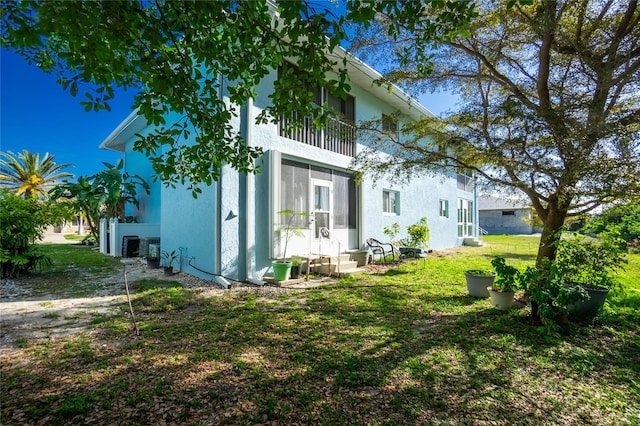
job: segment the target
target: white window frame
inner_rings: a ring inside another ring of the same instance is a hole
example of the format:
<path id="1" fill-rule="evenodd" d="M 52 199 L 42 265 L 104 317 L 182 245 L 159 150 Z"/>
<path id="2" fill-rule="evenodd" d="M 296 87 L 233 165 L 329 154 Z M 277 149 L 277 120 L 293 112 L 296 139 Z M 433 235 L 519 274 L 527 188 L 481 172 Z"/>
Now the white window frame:
<path id="1" fill-rule="evenodd" d="M 381 125 L 382 123 L 382 131 L 393 136 L 397 138 L 399 135 L 399 123 L 397 119 L 390 115 L 382 114 Z"/>
<path id="2" fill-rule="evenodd" d="M 443 199 L 439 200 L 439 216 L 443 218 L 449 218 L 449 205 L 448 200 L 444 200 Z"/>
<path id="3" fill-rule="evenodd" d="M 458 190 L 461 190 L 467 192 L 473 192 L 474 185 L 474 181 L 473 172 L 467 170 L 463 170 L 458 172 L 457 177 L 457 186 Z"/>
<path id="4" fill-rule="evenodd" d="M 383 189 L 382 200 L 382 206 L 383 214 L 388 215 L 392 215 L 396 216 L 400 214 L 400 195 L 399 191 L 391 190 L 387 189 Z M 392 200 L 393 198 L 393 204 Z"/>

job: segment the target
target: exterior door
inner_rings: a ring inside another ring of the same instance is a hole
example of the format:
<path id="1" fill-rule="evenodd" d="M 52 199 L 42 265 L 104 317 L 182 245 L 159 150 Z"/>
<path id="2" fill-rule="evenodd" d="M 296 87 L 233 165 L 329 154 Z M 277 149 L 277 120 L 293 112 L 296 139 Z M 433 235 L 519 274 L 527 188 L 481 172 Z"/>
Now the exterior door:
<path id="1" fill-rule="evenodd" d="M 313 250 L 320 254 L 327 254 L 331 247 L 331 240 L 330 238 L 333 233 L 333 208 L 332 204 L 333 194 L 333 186 L 331 181 L 326 181 L 312 178 L 310 188 L 310 204 L 312 208 L 313 216 L 311 235 Z"/>
<path id="2" fill-rule="evenodd" d="M 469 200 L 459 199 L 458 204 L 458 237 L 473 237 L 473 202 Z"/>

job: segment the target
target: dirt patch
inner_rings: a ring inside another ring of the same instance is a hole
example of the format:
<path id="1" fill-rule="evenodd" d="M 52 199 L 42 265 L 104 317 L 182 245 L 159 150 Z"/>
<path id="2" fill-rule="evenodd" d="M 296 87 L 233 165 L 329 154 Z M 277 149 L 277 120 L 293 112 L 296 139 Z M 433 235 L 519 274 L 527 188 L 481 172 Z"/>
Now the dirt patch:
<path id="1" fill-rule="evenodd" d="M 101 318 L 127 312 L 123 268 L 104 277 L 83 273 L 81 278 L 89 294 L 85 297 L 71 297 L 62 291 L 58 293 L 40 294 L 32 290 L 33 277 L 13 280 L 0 280 L 0 354 L 10 353 L 26 343 L 44 339 L 53 340 L 84 332 L 91 333 L 90 325 Z M 205 280 L 183 273 L 165 276 L 162 269 L 148 269 L 142 261 L 126 266 L 127 278 L 131 292 L 135 294 L 135 282 L 144 279 L 155 279 L 179 282 L 184 287 L 192 290 L 201 297 L 221 296 L 230 293 L 256 293 L 267 298 L 276 298 L 285 293 L 294 293 L 329 282 L 335 282 L 335 279 L 318 279 L 288 287 L 258 286 L 241 283 L 233 283 L 228 290 L 214 282 Z"/>

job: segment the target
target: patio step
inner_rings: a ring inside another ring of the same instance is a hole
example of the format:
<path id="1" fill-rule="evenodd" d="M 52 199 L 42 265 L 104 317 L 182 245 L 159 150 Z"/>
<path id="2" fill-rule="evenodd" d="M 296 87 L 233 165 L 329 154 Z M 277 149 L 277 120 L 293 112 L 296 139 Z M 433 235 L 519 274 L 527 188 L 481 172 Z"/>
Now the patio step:
<path id="1" fill-rule="evenodd" d="M 314 262 L 310 266 L 310 271 L 322 275 L 333 275 L 333 276 L 341 274 L 345 271 L 357 269 L 357 262 L 353 261 L 340 259 L 339 265 L 337 258 L 332 257 L 330 262 L 329 259 Z"/>
<path id="2" fill-rule="evenodd" d="M 465 237 L 463 240 L 463 245 L 468 246 L 477 247 L 484 246 L 484 243 L 480 240 L 474 237 Z"/>
<path id="3" fill-rule="evenodd" d="M 353 268 L 347 269 L 341 269 L 339 276 L 340 277 L 353 275 L 357 275 L 361 274 L 365 272 L 365 270 L 357 267 Z"/>

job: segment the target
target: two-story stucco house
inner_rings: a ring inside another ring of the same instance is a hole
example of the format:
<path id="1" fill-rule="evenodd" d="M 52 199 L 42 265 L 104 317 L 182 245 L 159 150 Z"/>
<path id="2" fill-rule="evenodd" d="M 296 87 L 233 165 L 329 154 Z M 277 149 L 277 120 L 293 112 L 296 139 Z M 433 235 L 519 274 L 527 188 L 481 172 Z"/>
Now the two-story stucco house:
<path id="1" fill-rule="evenodd" d="M 259 96 L 241 107 L 239 117 L 231 124 L 241 131 L 249 144 L 264 148 L 264 161 L 260 175 L 244 175 L 227 166 L 221 170 L 220 179 L 195 199 L 186 187 L 166 188 L 158 182 L 152 184 L 151 195 L 141 197 L 139 209 L 130 212 L 140 222 L 158 224 L 162 250 L 179 250 L 181 257 L 180 267 L 184 272 L 207 279 L 222 276 L 238 280 L 258 280 L 270 272 L 272 259 L 279 257 L 282 249 L 278 227 L 278 212 L 287 209 L 309 213 L 309 217 L 300 219 L 298 225 L 305 226 L 304 237 L 291 238 L 287 252 L 288 256 L 314 253 L 347 252 L 364 248 L 366 239 L 372 237 L 384 241 L 383 227 L 398 222 L 402 230 L 426 216 L 431 230 L 430 248 L 439 249 L 461 245 L 465 237 L 477 236 L 477 208 L 475 189 L 469 176 L 421 177 L 406 185 L 399 185 L 391 178 L 382 178 L 375 186 L 367 175 L 357 184 L 350 166 L 353 156 L 363 147 L 356 137 L 355 126 L 360 121 L 399 115 L 401 119 L 390 124 L 391 130 L 402 132 L 402 123 L 433 114 L 397 87 L 392 91 L 371 83 L 381 75 L 345 51 L 340 52 L 347 57 L 352 90 L 347 100 L 333 98 L 326 89 L 320 90 L 321 99 L 341 114 L 342 120 L 332 120 L 321 131 L 308 127 L 291 133 L 284 129 L 284 123 L 256 125 L 254 119 L 269 101 L 268 95 L 279 74 L 276 69 L 260 83 Z M 126 171 L 141 175 L 151 182 L 152 170 L 148 158 L 132 149 L 136 134 L 150 130 L 143 118 L 133 112 L 101 144 L 102 148 L 124 153 Z M 322 227 L 328 229 L 329 239 L 320 231 Z"/>

